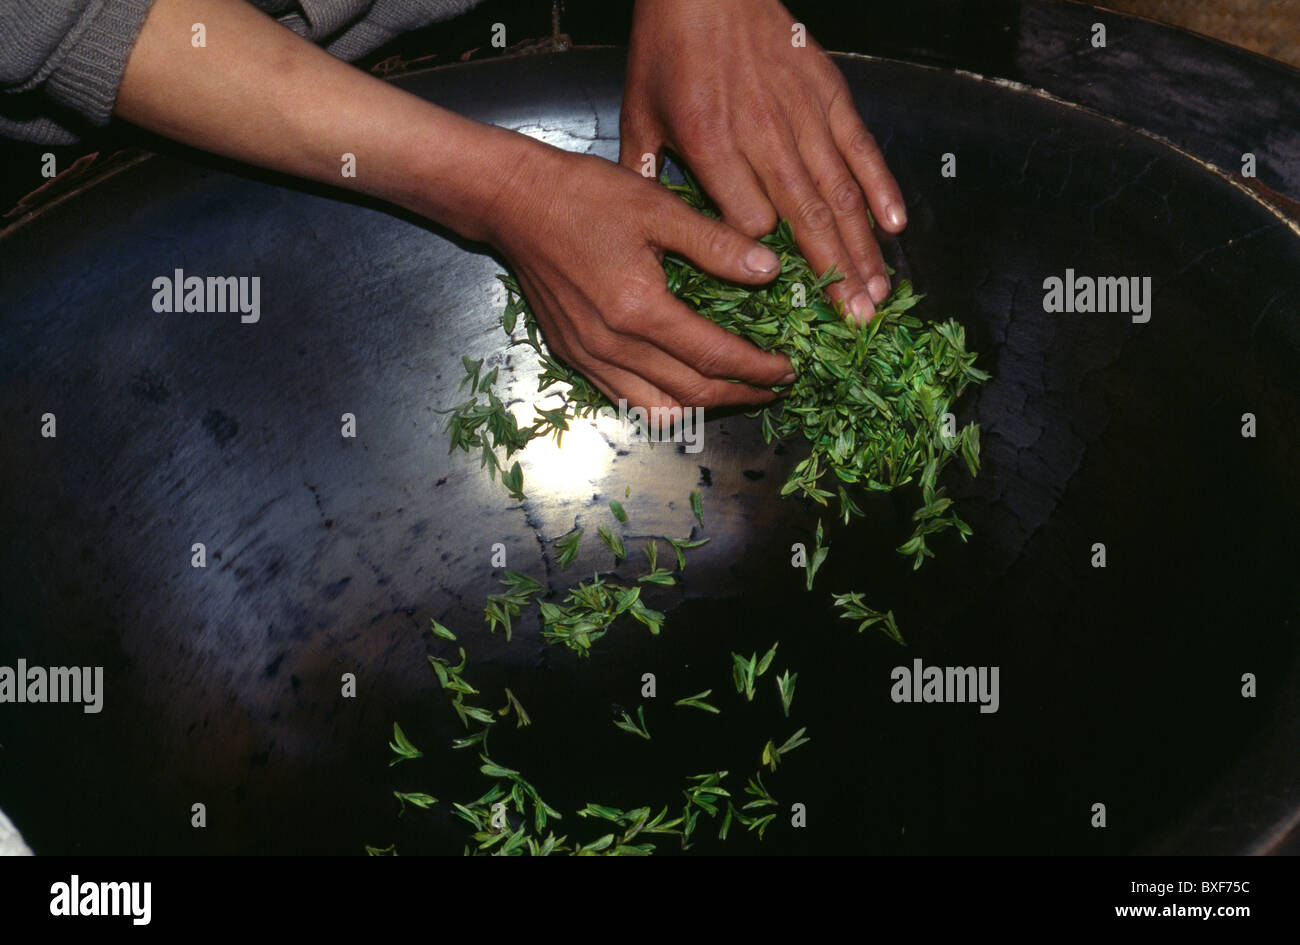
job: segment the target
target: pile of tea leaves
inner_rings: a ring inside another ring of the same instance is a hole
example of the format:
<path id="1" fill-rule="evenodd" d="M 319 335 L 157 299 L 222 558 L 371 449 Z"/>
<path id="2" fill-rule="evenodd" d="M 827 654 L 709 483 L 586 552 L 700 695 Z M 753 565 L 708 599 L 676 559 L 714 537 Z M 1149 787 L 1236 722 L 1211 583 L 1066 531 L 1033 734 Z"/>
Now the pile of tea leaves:
<path id="1" fill-rule="evenodd" d="M 954 320 L 927 325 L 908 313 L 921 299 L 906 280 L 899 283 L 865 326 L 845 314 L 825 296 L 825 288 L 841 277 L 833 272 L 819 278 L 797 249 L 789 223 L 782 220 L 775 232 L 761 240 L 780 257 L 780 276 L 760 289 L 730 285 L 675 257 L 665 259 L 669 290 L 703 315 L 764 349 L 788 355 L 798 376 L 781 402 L 760 412 L 764 441 L 800 436 L 810 444 L 810 455 L 795 466 L 782 488 L 782 495 L 799 494 L 825 506 L 833 497 L 845 523 L 862 514 L 851 493 L 852 486 L 883 493 L 917 481 L 923 501 L 913 516 L 915 530 L 898 552 L 913 556 L 915 568 L 931 555 L 926 536 L 953 527 L 964 539 L 972 533 L 938 483 L 940 472 L 960 453 L 973 477 L 979 470 L 979 425 L 972 423 L 957 431 L 951 408 L 969 384 L 986 381 L 990 376 L 974 366 L 977 355 L 966 350 L 964 328 Z M 718 213 L 689 175 L 682 185 L 668 185 L 694 208 L 713 217 Z"/>
<path id="2" fill-rule="evenodd" d="M 796 438 L 807 442 L 810 454 L 793 468 L 780 493 L 799 495 L 825 507 L 833 499 L 845 524 L 863 513 L 854 491 L 887 492 L 914 482 L 921 493 L 911 536 L 897 549 L 918 567 L 933 553 L 926 542 L 929 536 L 953 528 L 964 541 L 971 533 L 938 480 L 945 467 L 959 454 L 973 477 L 980 467 L 980 430 L 976 423 L 957 430 L 953 406 L 970 384 L 986 381 L 990 376 L 973 365 L 978 355 L 966 349 L 964 328 L 954 320 L 926 324 L 908 312 L 921 300 L 908 281 L 900 281 L 866 325 L 844 317 L 842 308 L 827 297 L 825 288 L 842 277 L 833 271 L 819 278 L 799 251 L 787 220 L 761 241 L 780 257 L 780 273 L 771 283 L 757 288 L 728 282 L 703 272 L 687 260 L 668 254 L 663 262 L 670 291 L 705 317 L 763 349 L 788 355 L 798 376 L 778 402 L 757 412 L 765 440 Z M 481 362 L 464 361 L 474 399 L 454 409 L 447 425 L 453 449 L 480 449 L 492 475 L 498 467 L 513 496 L 523 498 L 522 474 L 517 463 L 507 471 L 495 454 L 504 447 L 507 459 L 536 435 L 561 437 L 571 421 L 612 405 L 589 381 L 545 349 L 534 315 L 512 276 L 500 276 L 508 291 L 502 325 L 513 338 L 519 320 L 524 324 L 522 343 L 533 347 L 541 361 L 538 391 L 561 386 L 562 406 L 538 412 L 534 424 L 521 428 L 490 388 L 496 372 L 480 379 Z M 717 218 L 718 212 L 688 172 L 682 184 L 664 183 L 697 211 Z"/>

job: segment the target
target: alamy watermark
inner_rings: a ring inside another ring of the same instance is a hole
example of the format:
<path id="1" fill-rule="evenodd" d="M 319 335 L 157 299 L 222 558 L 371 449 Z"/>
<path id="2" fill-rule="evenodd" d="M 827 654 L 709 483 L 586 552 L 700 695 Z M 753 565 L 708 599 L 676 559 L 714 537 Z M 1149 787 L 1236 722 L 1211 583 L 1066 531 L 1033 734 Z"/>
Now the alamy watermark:
<path id="1" fill-rule="evenodd" d="M 96 916 L 130 916 L 134 925 L 148 925 L 151 920 L 151 882 L 82 882 L 78 874 L 72 874 L 69 882 L 57 882 L 51 885 L 50 914 L 57 917 Z"/>
<path id="2" fill-rule="evenodd" d="M 629 407 L 626 399 L 620 398 L 617 411 L 609 406 L 599 408 L 596 412 L 597 416 L 618 422 L 620 443 L 671 442 L 683 443 L 685 452 L 694 454 L 702 451 L 705 426 L 703 407 Z"/>
<path id="3" fill-rule="evenodd" d="M 260 318 L 260 276 L 185 276 L 183 269 L 176 269 L 172 276 L 158 276 L 151 283 L 155 293 L 152 302 L 153 310 L 158 313 L 203 312 L 241 312 L 241 322 L 247 324 L 256 323 Z"/>
<path id="4" fill-rule="evenodd" d="M 911 666 L 895 666 L 891 672 L 892 685 L 890 695 L 894 703 L 978 703 L 980 714 L 996 714 L 1000 705 L 999 681 L 1000 667 L 923 666 L 922 659 L 916 658 Z"/>
<path id="5" fill-rule="evenodd" d="M 1152 277 L 1076 276 L 1074 269 L 1066 268 L 1064 277 L 1050 276 L 1043 281 L 1044 294 L 1043 307 L 1046 313 L 1129 313 L 1133 323 L 1147 323 L 1151 316 Z"/>
<path id="6" fill-rule="evenodd" d="M 45 667 L 28 664 L 25 659 L 18 659 L 16 667 L 0 666 L 0 703 L 83 703 L 83 713 L 98 714 L 103 708 L 103 667 Z"/>

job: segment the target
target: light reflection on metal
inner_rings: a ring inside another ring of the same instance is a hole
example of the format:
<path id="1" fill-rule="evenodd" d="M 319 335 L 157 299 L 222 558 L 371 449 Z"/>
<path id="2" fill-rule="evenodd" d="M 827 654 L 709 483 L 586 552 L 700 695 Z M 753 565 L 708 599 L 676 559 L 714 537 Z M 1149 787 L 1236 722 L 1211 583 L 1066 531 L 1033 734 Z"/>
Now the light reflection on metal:
<path id="1" fill-rule="evenodd" d="M 607 476 L 617 455 L 618 419 L 601 417 L 593 420 L 579 420 L 571 423 L 570 429 L 563 433 L 562 446 L 557 446 L 553 437 L 538 437 L 516 456 L 523 469 L 525 494 L 546 497 L 547 502 L 563 502 L 589 498 L 598 483 Z M 521 425 L 533 421 L 532 407 L 517 403 L 511 407 Z M 541 405 L 548 408 L 557 405 L 547 402 Z"/>

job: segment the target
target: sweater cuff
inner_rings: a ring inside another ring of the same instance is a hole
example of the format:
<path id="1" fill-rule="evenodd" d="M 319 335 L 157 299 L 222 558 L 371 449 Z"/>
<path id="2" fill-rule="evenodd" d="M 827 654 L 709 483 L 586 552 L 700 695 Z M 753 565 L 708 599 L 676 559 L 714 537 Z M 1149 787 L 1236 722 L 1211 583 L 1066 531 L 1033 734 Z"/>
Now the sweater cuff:
<path id="1" fill-rule="evenodd" d="M 127 61 L 154 0 L 106 0 L 92 16 L 63 60 L 47 80 L 44 91 L 53 101 L 73 110 L 96 126 L 106 125 L 111 116 Z"/>

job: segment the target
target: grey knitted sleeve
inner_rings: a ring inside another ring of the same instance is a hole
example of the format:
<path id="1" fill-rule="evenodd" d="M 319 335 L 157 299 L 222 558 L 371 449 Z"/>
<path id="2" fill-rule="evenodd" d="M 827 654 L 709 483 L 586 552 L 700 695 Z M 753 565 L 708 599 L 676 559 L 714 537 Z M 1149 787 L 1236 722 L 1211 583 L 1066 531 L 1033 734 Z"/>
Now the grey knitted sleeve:
<path id="1" fill-rule="evenodd" d="M 53 145 L 75 143 L 87 126 L 106 125 L 111 115 L 127 60 L 153 0 L 0 0 L 0 136 Z M 255 5 L 279 18 L 284 25 L 346 60 L 359 57 L 409 30 L 451 18 L 476 5 L 481 0 L 252 0 Z"/>
<path id="2" fill-rule="evenodd" d="M 79 118 L 97 126 L 108 122 L 127 58 L 153 0 L 5 0 L 0 9 L 0 135 L 48 144 L 64 144 L 76 141 L 76 135 L 66 126 Z"/>

